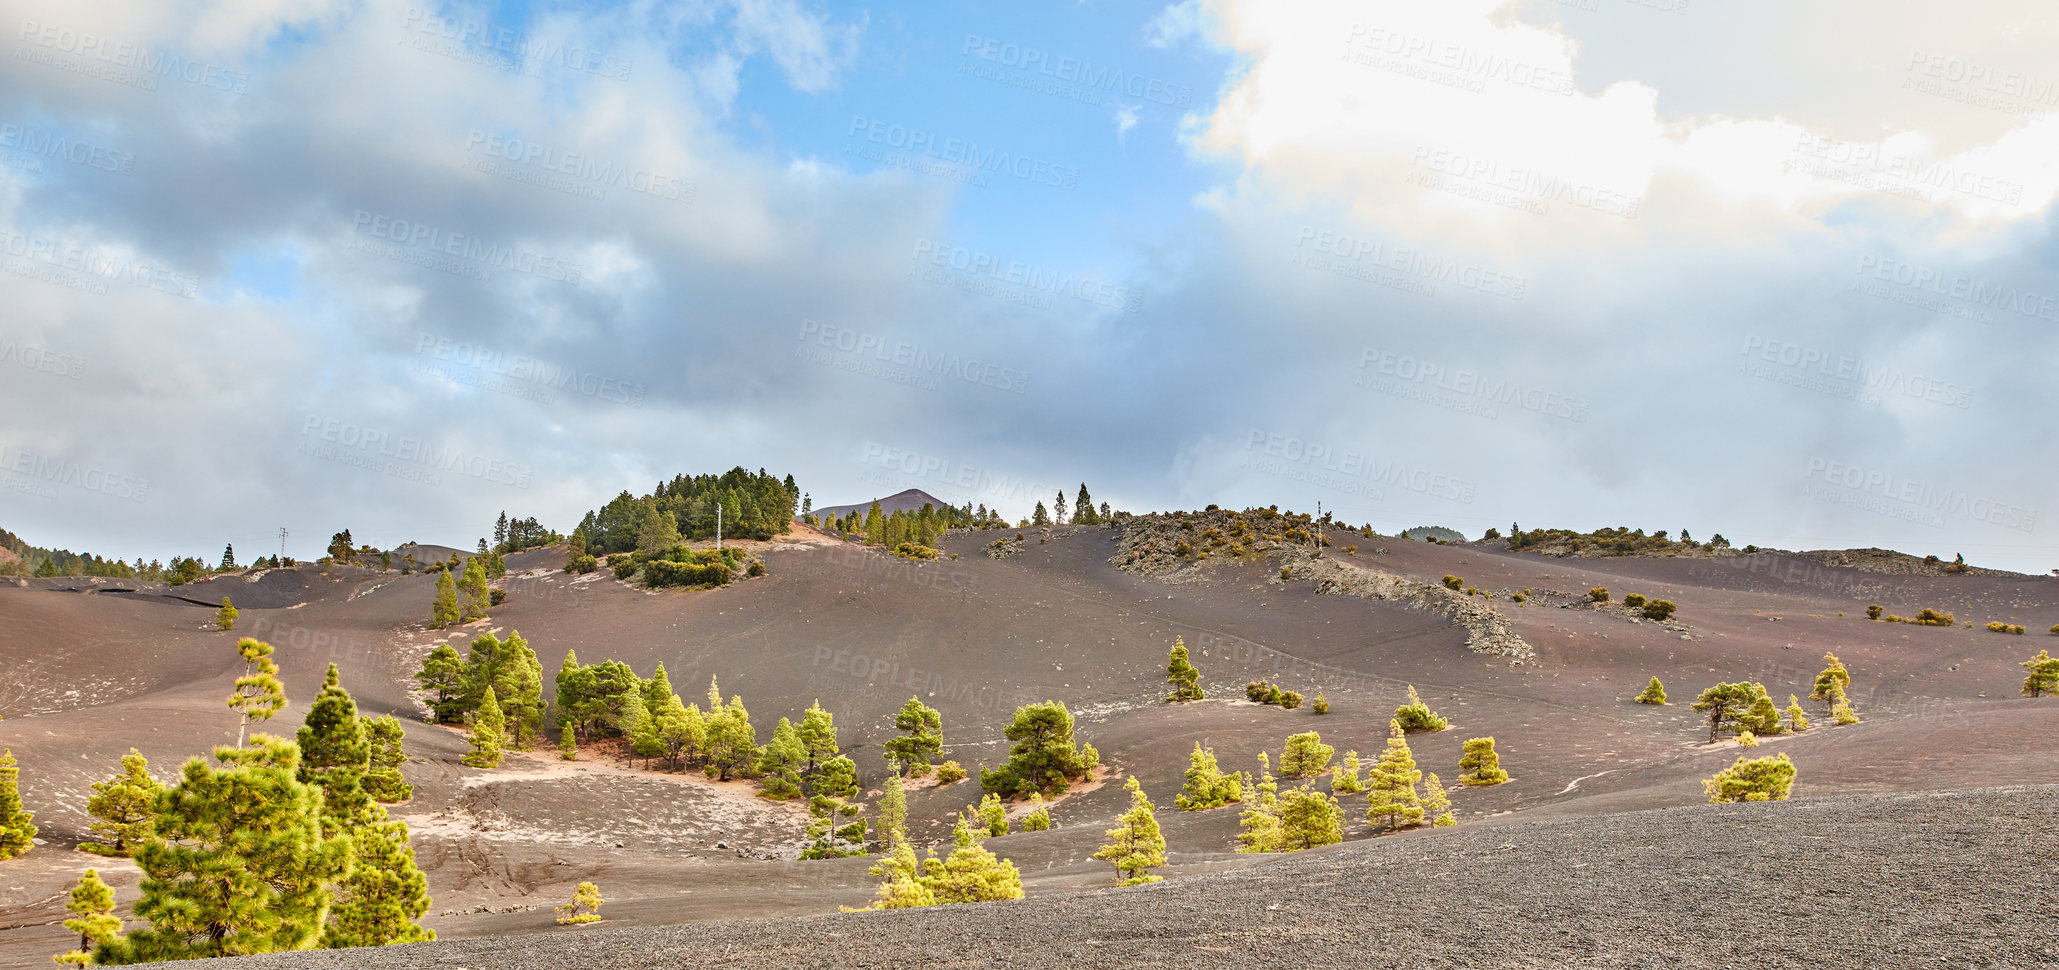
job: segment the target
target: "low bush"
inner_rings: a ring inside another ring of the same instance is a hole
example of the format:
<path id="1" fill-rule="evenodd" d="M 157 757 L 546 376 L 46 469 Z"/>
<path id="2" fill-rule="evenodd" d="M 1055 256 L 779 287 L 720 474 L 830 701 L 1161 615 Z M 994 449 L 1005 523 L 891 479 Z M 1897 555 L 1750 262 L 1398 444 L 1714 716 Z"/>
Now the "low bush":
<path id="1" fill-rule="evenodd" d="M 1941 626 L 1950 626 L 1954 624 L 1955 620 L 1952 614 L 1929 608 L 1925 608 L 1919 612 L 1914 621 L 1918 625 Z"/>
<path id="2" fill-rule="evenodd" d="M 619 580 L 626 580 L 636 573 L 639 567 L 633 559 L 619 557 L 615 560 L 611 560 L 614 577 Z"/>
<path id="3" fill-rule="evenodd" d="M 1289 690 L 1280 692 L 1278 704 L 1285 709 L 1292 710 L 1299 708 L 1303 701 L 1303 695 L 1297 692 Z"/>
<path id="4" fill-rule="evenodd" d="M 2027 631 L 2024 626 L 2005 623 L 1998 621 L 1988 623 L 1986 627 L 1990 632 L 2022 635 Z"/>
<path id="5" fill-rule="evenodd" d="M 1596 587 L 1589 590 L 1588 594 L 1591 602 L 1608 602 L 1610 599 L 1610 591 L 1605 587 Z"/>
<path id="6" fill-rule="evenodd" d="M 968 775 L 967 771 L 955 759 L 939 765 L 937 769 L 937 780 L 939 785 L 951 784 L 965 779 Z"/>
<path id="7" fill-rule="evenodd" d="M 507 595 L 507 590 L 500 588 L 494 588 L 490 590 L 489 597 L 490 605 L 495 606 L 501 605 L 506 601 Z"/>
<path id="8" fill-rule="evenodd" d="M 1677 608 L 1675 604 L 1670 601 L 1662 600 L 1654 600 L 1645 604 L 1643 611 L 1644 617 L 1657 621 L 1663 621 L 1669 618 Z"/>
<path id="9" fill-rule="evenodd" d="M 1644 606 L 1646 602 L 1646 598 L 1641 594 L 1634 593 L 1625 595 L 1622 601 L 1625 606 L 1636 608 Z"/>
<path id="10" fill-rule="evenodd" d="M 1444 586 L 1455 591 L 1463 588 L 1464 582 L 1461 578 L 1454 575 L 1447 574 L 1443 577 L 1442 582 Z"/>
<path id="11" fill-rule="evenodd" d="M 729 584 L 733 579 L 733 572 L 727 563 L 717 562 L 702 564 L 662 560 L 652 560 L 644 565 L 643 583 L 648 588 L 683 587 L 696 587 L 711 588 Z"/>
<path id="12" fill-rule="evenodd" d="M 766 575 L 767 571 L 763 562 L 759 560 L 752 560 L 746 571 L 746 575 L 752 577 L 761 577 Z"/>
<path id="13" fill-rule="evenodd" d="M 1883 607 L 1877 604 L 1867 606 L 1866 612 L 1869 620 L 1880 620 L 1883 614 Z"/>

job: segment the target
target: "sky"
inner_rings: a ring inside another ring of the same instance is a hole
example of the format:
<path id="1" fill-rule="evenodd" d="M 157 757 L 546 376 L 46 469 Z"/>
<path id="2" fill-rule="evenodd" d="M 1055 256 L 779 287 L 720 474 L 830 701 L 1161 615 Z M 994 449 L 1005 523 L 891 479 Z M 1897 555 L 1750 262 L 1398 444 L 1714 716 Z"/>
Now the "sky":
<path id="1" fill-rule="evenodd" d="M 312 558 L 344 527 L 360 542 L 472 545 L 503 511 L 563 530 L 619 492 L 738 465 L 793 476 L 818 506 L 856 502 L 913 487 L 1021 517 L 1063 488 L 1132 511 L 1276 504 L 1378 528 L 1645 528 L 1789 549 L 1883 547 L 2044 574 L 2059 514 L 2059 250 L 2052 233 L 2059 169 L 2059 11 L 2008 2 L 1609 0 L 1183 0 L 1179 3 L 437 2 L 431 0 L 0 0 L 0 524 L 33 544 L 131 559 L 277 552 Z"/>

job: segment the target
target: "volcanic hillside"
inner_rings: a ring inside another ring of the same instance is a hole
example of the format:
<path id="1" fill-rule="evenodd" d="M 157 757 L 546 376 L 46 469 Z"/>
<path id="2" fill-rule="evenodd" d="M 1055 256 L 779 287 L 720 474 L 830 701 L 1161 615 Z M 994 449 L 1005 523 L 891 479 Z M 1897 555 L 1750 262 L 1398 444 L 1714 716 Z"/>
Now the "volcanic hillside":
<path id="1" fill-rule="evenodd" d="M 897 511 L 911 513 L 919 511 L 925 503 L 939 509 L 945 508 L 948 504 L 918 488 L 910 488 L 886 497 L 876 499 L 884 516 Z M 855 512 L 862 516 L 871 508 L 872 500 L 848 505 L 834 506 L 814 509 L 815 514 L 825 519 L 832 516 L 842 516 Z"/>
<path id="2" fill-rule="evenodd" d="M 0 585 L 0 628 L 9 632 L 0 739 L 21 760 L 23 797 L 42 827 L 42 846 L 0 870 L 0 961 L 32 967 L 68 945 L 61 895 L 87 865 L 98 865 L 126 907 L 137 895 L 133 866 L 77 852 L 89 790 L 134 746 L 161 777 L 237 733 L 223 700 L 241 667 L 232 645 L 243 634 L 273 642 L 293 706 L 268 728 L 290 735 L 332 661 L 364 712 L 403 717 L 416 797 L 391 809 L 409 824 L 436 903 L 427 922 L 445 939 L 419 952 L 503 967 L 585 966 L 544 936 L 492 956 L 463 937 L 565 933 L 551 913 L 583 879 L 603 887 L 609 927 L 826 914 L 870 901 L 869 859 L 796 862 L 804 811 L 756 798 L 747 785 L 632 767 L 597 751 L 568 764 L 548 750 L 514 755 L 496 771 L 461 767 L 462 735 L 424 722 L 409 677 L 434 645 L 519 630 L 551 673 L 569 648 L 585 663 L 621 659 L 646 676 L 662 660 L 679 694 L 699 698 L 711 677 L 747 702 L 760 737 L 819 698 L 875 792 L 894 712 L 913 694 L 942 711 L 948 752 L 975 780 L 910 791 L 911 831 L 918 843 L 947 839 L 950 813 L 978 800 L 977 771 L 1007 757 L 1001 729 L 1020 703 L 1064 700 L 1111 774 L 1055 803 L 1053 831 L 1005 835 L 986 844 L 1022 868 L 1029 901 L 793 923 L 822 939 L 921 936 L 925 962 L 969 966 L 1021 941 L 1021 921 L 1068 921 L 1040 965 L 1115 964 L 1196 923 L 1192 906 L 1269 928 L 1289 945 L 1197 937 L 1179 952 L 1212 965 L 1302 952 L 1331 936 L 1318 902 L 1347 897 L 1368 922 L 1384 890 L 1337 892 L 1391 874 L 1425 893 L 1500 894 L 1485 906 L 1549 947 L 1393 965 L 1717 965 L 1747 956 L 1730 942 L 1610 950 L 1623 928 L 1687 912 L 1748 913 L 1776 897 L 1795 912 L 1844 912 L 1809 894 L 1932 893 L 1945 874 L 1924 858 L 1975 860 L 1981 841 L 2052 832 L 2053 789 L 1943 796 L 1938 809 L 1874 794 L 2059 784 L 2059 701 L 2019 699 L 2020 667 L 2059 618 L 2059 579 L 1998 574 L 1890 575 L 1780 553 L 1718 558 L 1561 558 L 1334 532 L 1322 558 L 1261 524 L 1235 541 L 1228 512 L 1134 518 L 1106 526 L 949 533 L 938 562 L 908 562 L 807 529 L 747 547 L 769 572 L 713 591 L 644 591 L 599 573 L 565 574 L 563 547 L 508 556 L 507 603 L 460 631 L 425 630 L 434 578 L 358 567 L 276 569 L 172 590 L 113 580 L 39 580 Z M 1290 857 L 1236 854 L 1237 807 L 1182 813 L 1171 806 L 1197 740 L 1235 771 L 1304 730 L 1371 760 L 1410 684 L 1452 727 L 1409 738 L 1419 766 L 1454 782 L 1463 740 L 1493 735 L 1512 781 L 1454 791 L 1458 827 L 1372 836 L 1362 795 L 1343 797 L 1347 843 Z M 1717 681 L 1760 680 L 1777 699 L 1806 694 L 1827 650 L 1849 666 L 1860 724 L 1834 727 L 1815 704 L 1808 733 L 1763 739 L 1759 754 L 1786 752 L 1800 768 L 1794 803 L 1705 807 L 1701 781 L 1739 756 L 1734 742 L 1709 745 L 1692 697 Z M 1157 802 L 1171 858 L 1166 885 L 1113 891 L 1109 866 L 1091 859 L 1132 775 Z M 1992 873 L 2046 929 L 1987 922 L 1994 907 L 1970 909 L 1961 936 L 2052 948 L 2050 877 L 2001 863 L 2029 849 L 2003 841 Z M 1794 848 L 1878 814 L 1897 832 L 1830 877 Z M 1636 904 L 1567 881 L 1590 863 L 1609 879 L 1711 879 L 1707 892 Z M 1166 651 L 1183 637 L 1210 697 L 1200 703 L 1164 704 Z M 1432 938 L 1477 911 L 1430 906 L 1397 918 L 1391 943 Z M 1245 701 L 1243 685 L 1259 678 L 1331 702 L 1327 716 Z M 1666 623 L 1587 597 L 1601 586 L 1678 603 Z M 1866 620 L 1872 603 L 1904 616 L 1934 607 L 1974 626 L 1928 627 Z M 1133 927 L 1096 922 L 1135 898 L 1163 904 Z M 226 593 L 244 611 L 235 633 L 214 632 L 212 607 Z M 1675 703 L 1659 708 L 1630 702 L 1651 676 L 1663 678 Z M 789 931 L 744 925 L 720 930 L 746 948 Z M 624 937 L 624 943 L 688 956 L 675 935 Z M 1358 966 L 1347 944 L 1385 953 L 1377 938 L 1336 939 L 1335 959 Z M 1483 876 L 1499 859 L 1527 881 L 1513 886 Z M 341 966 L 358 956 L 289 957 L 289 965 Z M 2025 625 L 2037 636 L 1990 634 L 1988 620 Z M 1850 919 L 1898 920 L 1853 903 Z M 1445 589 L 1446 574 L 1490 597 Z M 893 965 L 898 949 L 851 965 Z"/>

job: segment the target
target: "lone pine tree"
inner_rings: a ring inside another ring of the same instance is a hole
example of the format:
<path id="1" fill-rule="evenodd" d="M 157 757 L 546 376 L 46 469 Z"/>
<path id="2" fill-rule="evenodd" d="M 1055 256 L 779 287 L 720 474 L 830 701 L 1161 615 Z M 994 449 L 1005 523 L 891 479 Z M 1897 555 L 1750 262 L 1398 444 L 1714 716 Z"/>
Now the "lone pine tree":
<path id="1" fill-rule="evenodd" d="M 915 775 L 925 774 L 930 770 L 933 760 L 941 758 L 943 751 L 941 717 L 938 711 L 923 704 L 918 697 L 912 696 L 894 718 L 896 730 L 902 732 L 902 736 L 891 738 L 885 742 L 885 752 Z"/>
<path id="2" fill-rule="evenodd" d="M 1177 638 L 1170 652 L 1167 683 L 1174 685 L 1173 693 L 1167 698 L 1169 702 L 1177 703 L 1204 699 L 1205 694 L 1199 683 L 1200 671 L 1190 662 L 1188 650 L 1184 645 L 1183 638 Z"/>
<path id="3" fill-rule="evenodd" d="M 1014 720 L 1004 731 L 1005 737 L 1013 743 L 1010 759 L 1000 767 L 982 772 L 982 787 L 1003 797 L 1023 797 L 1034 791 L 1047 795 L 1063 794 L 1072 780 L 1087 777 L 1098 763 L 1098 756 L 1090 746 L 1079 746 L 1074 737 L 1074 719 L 1063 702 L 1045 702 L 1018 708 Z"/>
<path id="4" fill-rule="evenodd" d="M 1131 797 L 1130 808 L 1118 817 L 1116 826 L 1104 831 L 1110 840 L 1094 853 L 1092 857 L 1110 862 L 1115 869 L 1120 885 L 1127 886 L 1160 881 L 1161 877 L 1151 874 L 1149 870 L 1166 865 L 1166 844 L 1151 802 L 1136 777 L 1132 776 L 1124 784 Z"/>
<path id="5" fill-rule="evenodd" d="M 1442 827 L 1456 825 L 1456 820 L 1451 811 L 1451 802 L 1447 791 L 1435 773 L 1430 773 L 1426 776 L 1423 800 L 1424 815 L 1431 818 L 1433 827 Z"/>
<path id="6" fill-rule="evenodd" d="M 968 808 L 968 815 L 976 819 L 978 828 L 991 838 L 1008 835 L 1009 826 L 1005 807 L 997 795 L 990 793 L 984 796 L 976 809 Z"/>
<path id="7" fill-rule="evenodd" d="M 471 767 L 488 769 L 500 767 L 503 754 L 505 723 L 494 689 L 489 686 L 475 715 L 469 738 L 471 750 L 460 759 L 462 763 Z"/>
<path id="8" fill-rule="evenodd" d="M 1448 725 L 1448 721 L 1435 713 L 1421 699 L 1412 684 L 1408 688 L 1408 702 L 1396 709 L 1393 720 L 1400 724 L 1405 733 L 1427 732 L 1444 730 Z"/>
<path id="9" fill-rule="evenodd" d="M 282 711 L 288 705 L 283 685 L 277 676 L 278 668 L 271 658 L 274 651 L 271 644 L 246 637 L 239 640 L 237 648 L 246 665 L 244 675 L 237 679 L 226 705 L 240 714 L 238 748 L 243 746 L 247 727 L 254 722 L 268 720 Z"/>
<path id="10" fill-rule="evenodd" d="M 1826 653 L 1823 658 L 1827 667 L 1816 677 L 1810 699 L 1822 702 L 1828 706 L 1834 708 L 1845 701 L 1850 683 L 1850 673 L 1834 654 Z"/>
<path id="11" fill-rule="evenodd" d="M 17 762 L 10 750 L 0 750 L 0 861 L 12 859 L 29 851 L 39 830 L 33 823 L 34 814 L 24 810 L 19 790 L 19 770 Z"/>
<path id="12" fill-rule="evenodd" d="M 2020 691 L 2022 696 L 2032 698 L 2059 693 L 2059 658 L 2052 658 L 2046 650 L 2041 650 L 2037 656 L 2018 664 L 2029 671 Z"/>
<path id="13" fill-rule="evenodd" d="M 1370 769 L 1367 785 L 1367 819 L 1376 824 L 1382 824 L 1390 831 L 1422 824 L 1423 810 L 1416 786 L 1423 776 L 1417 768 L 1399 721 L 1390 721 L 1390 738 L 1380 758 Z"/>
<path id="14" fill-rule="evenodd" d="M 1290 778 L 1312 778 L 1320 775 L 1327 769 L 1334 754 L 1333 746 L 1322 743 L 1319 732 L 1310 731 L 1287 737 L 1280 765 L 1281 775 Z"/>
<path id="15" fill-rule="evenodd" d="M 1663 685 L 1658 677 L 1653 676 L 1645 689 L 1633 699 L 1638 703 L 1650 705 L 1664 706 L 1668 703 L 1666 693 Z"/>
<path id="16" fill-rule="evenodd" d="M 448 569 L 439 571 L 435 586 L 430 627 L 439 629 L 457 625 L 462 621 L 456 585 Z"/>
<path id="17" fill-rule="evenodd" d="M 1494 737 L 1471 738 L 1464 743 L 1462 749 L 1460 784 L 1465 786 L 1472 787 L 1497 785 L 1508 781 L 1510 776 L 1500 766 Z"/>
<path id="18" fill-rule="evenodd" d="M 558 923 L 567 925 L 597 922 L 603 919 L 599 913 L 600 908 L 605 902 L 598 889 L 597 885 L 591 882 L 582 882 L 577 885 L 571 902 L 556 907 Z"/>
<path id="19" fill-rule="evenodd" d="M 64 921 L 64 928 L 80 936 L 78 947 L 53 958 L 59 963 L 90 967 L 95 962 L 92 955 L 96 948 L 119 935 L 123 921 L 114 915 L 115 901 L 113 891 L 99 876 L 96 869 L 88 867 L 69 894 L 65 908 L 75 916 Z"/>
<path id="20" fill-rule="evenodd" d="M 1693 704 L 1693 709 L 1708 714 L 1709 743 L 1716 743 L 1724 730 L 1735 730 L 1753 725 L 1743 722 L 1745 717 L 1759 699 L 1765 696 L 1763 688 L 1753 682 L 1722 682 L 1704 690 Z"/>
<path id="21" fill-rule="evenodd" d="M 1242 800 L 1241 780 L 1238 775 L 1222 773 L 1212 749 L 1205 749 L 1195 741 L 1183 789 L 1175 798 L 1175 805 L 1182 810 L 1206 810 Z"/>
<path id="22" fill-rule="evenodd" d="M 230 597 L 224 596 L 214 622 L 218 631 L 232 631 L 240 612 L 233 606 Z"/>
<path id="23" fill-rule="evenodd" d="M 1790 694 L 1790 703 L 1784 712 L 1786 719 L 1786 730 L 1797 733 L 1805 731 L 1809 728 L 1810 722 L 1796 695 Z"/>
<path id="24" fill-rule="evenodd" d="M 88 798 L 88 812 L 97 820 L 89 826 L 97 841 L 80 843 L 81 850 L 109 856 L 128 856 L 136 844 L 148 836 L 155 800 L 165 787 L 149 774 L 147 759 L 133 747 L 122 759 L 120 773 L 109 780 L 93 783 L 94 794 Z"/>

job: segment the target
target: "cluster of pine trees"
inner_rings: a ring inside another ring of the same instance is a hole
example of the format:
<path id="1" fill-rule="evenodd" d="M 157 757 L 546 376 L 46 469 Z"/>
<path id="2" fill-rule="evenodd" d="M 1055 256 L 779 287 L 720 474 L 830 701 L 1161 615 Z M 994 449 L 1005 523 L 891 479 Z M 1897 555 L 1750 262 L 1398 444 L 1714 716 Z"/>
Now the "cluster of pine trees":
<path id="1" fill-rule="evenodd" d="M 511 520 L 503 510 L 496 521 L 490 551 L 498 555 L 510 554 L 528 549 L 556 544 L 561 538 L 555 532 L 544 527 L 533 517 Z"/>
<path id="2" fill-rule="evenodd" d="M 66 549 L 48 549 L 31 545 L 12 532 L 0 528 L 0 549 L 4 549 L 12 555 L 0 564 L 0 576 L 15 576 L 49 578 L 81 576 L 132 579 L 181 585 L 202 579 L 216 571 L 198 557 L 176 557 L 168 564 L 153 560 L 146 563 L 139 557 L 130 564 L 116 558 L 103 558 L 91 553 L 74 553 Z"/>
<path id="3" fill-rule="evenodd" d="M 416 864 L 406 823 L 391 819 L 382 805 L 412 796 L 401 774 L 403 729 L 395 718 L 362 716 L 331 664 L 323 687 L 294 738 L 245 734 L 250 725 L 271 719 L 288 706 L 269 644 L 243 637 L 236 646 L 246 665 L 227 704 L 240 715 L 238 742 L 214 749 L 212 762 L 194 757 L 170 785 L 151 775 L 146 758 L 132 749 L 113 778 L 96 784 L 87 805 L 95 838 L 81 849 L 131 859 L 143 872 L 131 930 L 115 915 L 116 895 L 90 868 L 70 894 L 66 927 L 80 936 L 79 946 L 55 959 L 79 966 L 116 965 L 321 948 L 373 946 L 435 939 L 418 921 L 431 906 L 426 879 Z M 29 822 L 20 807 L 12 755 L 0 755 L 0 859 L 32 844 L 12 837 Z"/>
<path id="4" fill-rule="evenodd" d="M 603 555 L 637 550 L 650 511 L 667 516 L 676 535 L 688 541 L 715 537 L 719 506 L 723 537 L 764 540 L 787 532 L 795 516 L 801 493 L 790 474 L 782 481 L 760 469 L 755 475 L 738 466 L 720 475 L 677 476 L 669 482 L 660 482 L 649 495 L 638 498 L 625 491 L 598 510 L 587 514 L 574 532 L 577 554 Z"/>
<path id="5" fill-rule="evenodd" d="M 934 549 L 937 537 L 952 528 L 987 527 L 984 506 L 975 511 L 970 505 L 961 508 L 945 505 L 941 510 L 926 501 L 919 510 L 884 512 L 876 499 L 862 516 L 855 511 L 842 516 L 830 515 L 815 523 L 849 541 L 860 541 L 867 545 L 895 549 L 905 544 L 928 549 Z"/>

